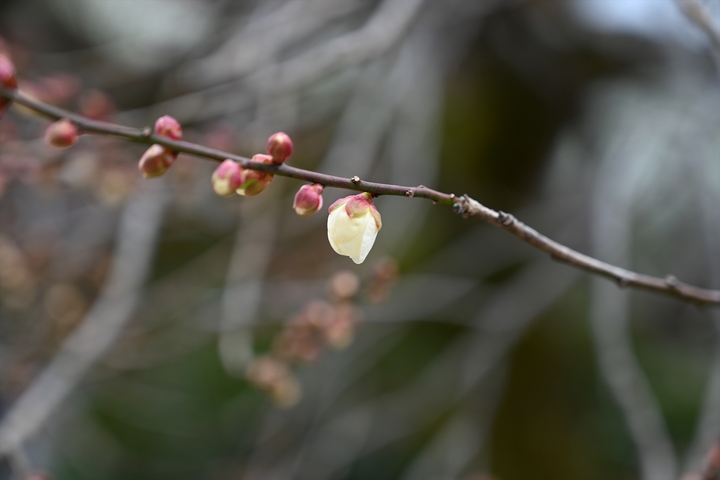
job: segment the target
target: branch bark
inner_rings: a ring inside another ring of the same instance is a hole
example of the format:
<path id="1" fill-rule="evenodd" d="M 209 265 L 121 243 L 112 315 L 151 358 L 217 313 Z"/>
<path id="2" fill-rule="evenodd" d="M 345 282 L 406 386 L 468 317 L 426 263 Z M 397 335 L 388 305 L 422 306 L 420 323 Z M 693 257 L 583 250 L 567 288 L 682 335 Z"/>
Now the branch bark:
<path id="1" fill-rule="evenodd" d="M 0 96 L 7 98 L 51 120 L 68 119 L 75 123 L 83 132 L 112 136 L 138 143 L 162 145 L 178 152 L 217 161 L 232 159 L 247 168 L 332 187 L 370 193 L 376 196 L 387 195 L 425 198 L 439 204 L 454 205 L 454 210 L 465 218 L 477 218 L 505 230 L 557 260 L 616 281 L 620 287 L 633 287 L 673 296 L 679 299 L 700 305 L 720 306 L 720 290 L 713 290 L 696 287 L 682 282 L 672 275 L 662 278 L 638 273 L 612 265 L 576 251 L 543 235 L 509 214 L 491 209 L 466 195 L 460 196 L 441 192 L 422 186 L 412 187 L 364 181 L 358 177 L 340 177 L 306 170 L 283 164 L 277 165 L 254 162 L 248 158 L 195 144 L 155 135 L 149 126 L 141 129 L 93 120 L 31 98 L 18 91 L 13 91 L 0 87 Z"/>

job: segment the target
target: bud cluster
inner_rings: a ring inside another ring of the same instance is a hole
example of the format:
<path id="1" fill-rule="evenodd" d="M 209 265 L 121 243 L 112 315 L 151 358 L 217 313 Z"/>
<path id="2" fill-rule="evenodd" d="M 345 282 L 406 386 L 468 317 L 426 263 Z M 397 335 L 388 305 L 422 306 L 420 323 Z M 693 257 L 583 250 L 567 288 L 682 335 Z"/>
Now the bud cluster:
<path id="1" fill-rule="evenodd" d="M 145 178 L 151 178 L 163 175 L 171 167 L 179 153 L 159 144 L 154 144 L 144 153 L 139 162 L 138 167 L 140 171 Z M 154 131 L 156 135 L 167 137 L 176 140 L 182 140 L 182 130 L 180 124 L 173 117 L 165 115 L 157 120 L 154 127 Z"/>
<path id="2" fill-rule="evenodd" d="M 226 159 L 217 167 L 212 176 L 212 185 L 215 193 L 221 196 L 229 196 L 235 193 L 245 196 L 254 196 L 265 190 L 273 180 L 274 175 L 245 167 L 230 159 Z M 256 154 L 252 159 L 253 162 L 264 163 L 272 163 L 270 156 L 262 154 Z"/>
<path id="3" fill-rule="evenodd" d="M 253 362 L 247 372 L 248 380 L 260 390 L 264 392 L 279 406 L 290 406 L 299 400 L 300 387 L 290 370 L 289 364 L 311 362 L 319 358 L 326 348 L 338 350 L 346 347 L 352 343 L 358 326 L 362 318 L 362 312 L 357 303 L 361 287 L 361 279 L 351 271 L 341 271 L 332 276 L 328 284 L 328 294 L 325 300 L 315 299 L 306 303 L 299 313 L 293 316 L 273 339 L 271 351 Z"/>
<path id="4" fill-rule="evenodd" d="M 302 311 L 291 319 L 275 338 L 273 344 L 273 354 L 277 357 L 290 362 L 310 362 L 316 360 L 322 352 L 325 346 L 335 349 L 342 349 L 351 343 L 354 337 L 355 329 L 361 318 L 361 310 L 351 302 L 347 301 L 333 304 L 322 300 L 314 300 L 306 304 Z"/>
<path id="5" fill-rule="evenodd" d="M 256 196 L 267 188 L 274 178 L 273 174 L 245 167 L 230 159 L 226 159 L 214 172 L 211 180 L 214 191 L 221 196 L 229 196 L 235 193 L 244 196 Z M 270 136 L 266 145 L 267 154 L 257 154 L 252 157 L 251 162 L 279 165 L 283 163 L 292 153 L 292 141 L 287 134 L 279 132 Z"/>

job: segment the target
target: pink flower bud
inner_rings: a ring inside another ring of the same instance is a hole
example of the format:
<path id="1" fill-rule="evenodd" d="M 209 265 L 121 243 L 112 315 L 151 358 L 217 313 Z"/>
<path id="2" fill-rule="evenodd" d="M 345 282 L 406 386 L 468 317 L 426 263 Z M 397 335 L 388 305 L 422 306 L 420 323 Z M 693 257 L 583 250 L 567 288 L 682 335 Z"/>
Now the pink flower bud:
<path id="1" fill-rule="evenodd" d="M 228 196 L 234 194 L 241 185 L 243 180 L 243 168 L 236 162 L 227 158 L 217 167 L 212 176 L 212 185 L 215 192 L 216 193 L 221 196 Z"/>
<path id="2" fill-rule="evenodd" d="M 253 196 L 258 194 L 265 190 L 273 180 L 274 175 L 272 174 L 250 169 L 242 169 L 242 181 L 240 186 L 236 191 L 238 194 L 246 196 Z M 261 154 L 255 154 L 251 160 L 255 162 L 266 163 L 272 163 L 272 156 Z"/>
<path id="3" fill-rule="evenodd" d="M 155 123 L 154 130 L 157 135 L 168 137 L 175 140 L 182 140 L 182 130 L 180 125 L 178 121 L 170 116 L 166 115 L 157 119 Z"/>
<path id="4" fill-rule="evenodd" d="M 79 111 L 81 115 L 95 120 L 108 121 L 112 116 L 114 109 L 114 105 L 112 100 L 108 95 L 101 91 L 97 90 L 90 90 L 83 93 L 79 99 Z"/>
<path id="5" fill-rule="evenodd" d="M 61 119 L 51 124 L 47 129 L 45 133 L 45 139 L 48 144 L 58 147 L 68 147 L 74 145 L 77 141 L 79 133 L 78 128 L 69 119 Z"/>
<path id="6" fill-rule="evenodd" d="M 282 408 L 289 408 L 296 404 L 301 398 L 301 390 L 300 385 L 286 364 L 280 360 L 269 356 L 263 356 L 254 360 L 248 368 L 246 373 L 248 381 L 259 389 L 267 394 L 276 405 Z"/>
<path id="7" fill-rule="evenodd" d="M 16 70 L 12 62 L 4 55 L 0 52 L 0 86 L 10 90 L 15 90 L 17 86 Z M 0 118 L 10 103 L 10 100 L 0 96 Z"/>
<path id="8" fill-rule="evenodd" d="M 11 90 L 15 90 L 17 86 L 16 70 L 14 65 L 6 55 L 0 54 L 0 85 L 5 88 Z"/>
<path id="9" fill-rule="evenodd" d="M 293 207 L 298 215 L 303 216 L 308 216 L 318 211 L 323 206 L 323 200 L 322 196 L 323 186 L 319 184 L 314 184 L 310 185 L 303 185 L 296 194 L 294 200 Z"/>
<path id="10" fill-rule="evenodd" d="M 287 158 L 291 156 L 293 148 L 293 144 L 291 138 L 285 133 L 279 132 L 270 136 L 266 145 L 266 151 L 272 158 L 272 162 L 278 164 L 282 164 Z"/>
<path id="11" fill-rule="evenodd" d="M 145 178 L 151 178 L 163 175 L 169 168 L 177 157 L 177 153 L 170 150 L 159 144 L 154 144 L 144 153 L 138 164 L 139 169 Z"/>

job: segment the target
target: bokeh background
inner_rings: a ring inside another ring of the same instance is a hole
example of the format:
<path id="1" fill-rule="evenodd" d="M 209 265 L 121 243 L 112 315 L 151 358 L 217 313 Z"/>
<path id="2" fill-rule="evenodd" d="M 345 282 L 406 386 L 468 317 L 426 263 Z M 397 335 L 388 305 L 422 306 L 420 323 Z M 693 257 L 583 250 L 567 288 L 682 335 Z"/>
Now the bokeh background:
<path id="1" fill-rule="evenodd" d="M 14 445 L 0 463 L 0 479 L 20 478 L 26 471 L 44 471 L 59 480 L 286 480 L 675 479 L 701 469 L 704 455 L 720 438 L 720 318 L 717 309 L 703 309 L 655 294 L 627 290 L 555 262 L 505 233 L 420 199 L 377 198 L 384 226 L 368 259 L 359 266 L 333 252 L 326 239 L 326 211 L 302 219 L 290 207 L 300 182 L 280 177 L 259 197 L 217 198 L 209 183 L 215 163 L 182 155 L 162 179 L 142 180 L 136 166 L 144 147 L 87 134 L 71 149 L 50 148 L 41 140 L 48 122 L 14 106 L 0 121 L 0 445 Z M 17 66 L 23 92 L 93 117 L 142 128 L 167 113 L 182 122 L 186 139 L 248 156 L 262 151 L 268 134 L 286 130 L 296 143 L 290 164 L 327 173 L 468 194 L 491 207 L 507 211 L 556 240 L 620 266 L 720 289 L 720 68 L 709 37 L 671 0 L 206 0 L 6 0 L 0 4 L 0 36 Z M 698 0 L 719 24 L 720 1 Z M 320 315 L 331 330 L 319 332 L 307 326 Z M 346 192 L 325 190 L 326 206 Z"/>

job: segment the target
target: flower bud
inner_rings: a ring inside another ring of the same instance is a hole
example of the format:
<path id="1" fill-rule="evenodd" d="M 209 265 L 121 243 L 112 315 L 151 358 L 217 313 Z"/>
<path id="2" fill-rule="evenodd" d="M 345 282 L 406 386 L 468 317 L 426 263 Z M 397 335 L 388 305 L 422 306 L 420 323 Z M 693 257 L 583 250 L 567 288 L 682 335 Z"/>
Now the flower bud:
<path id="1" fill-rule="evenodd" d="M 334 309 L 334 314 L 329 322 L 325 323 L 322 333 L 326 344 L 331 348 L 337 350 L 343 349 L 350 345 L 354 339 L 356 330 L 359 322 L 362 315 L 360 309 L 354 305 L 348 302 L 337 305 Z"/>
<path id="2" fill-rule="evenodd" d="M 8 57 L 0 53 L 0 86 L 10 90 L 15 90 L 17 86 L 16 70 L 13 64 Z M 10 100 L 0 96 L 0 117 L 4 112 L 6 108 L 10 103 Z"/>
<path id="3" fill-rule="evenodd" d="M 173 139 L 174 140 L 182 140 L 182 130 L 178 121 L 170 116 L 166 115 L 157 119 L 154 126 L 154 130 L 155 134 Z"/>
<path id="4" fill-rule="evenodd" d="M 242 183 L 243 179 L 243 169 L 238 163 L 230 159 L 226 159 L 217 167 L 212 176 L 212 185 L 215 193 L 221 196 L 228 196 L 235 193 Z"/>
<path id="5" fill-rule="evenodd" d="M 45 139 L 48 144 L 58 147 L 68 147 L 74 145 L 77 141 L 79 132 L 78 129 L 74 123 L 67 119 L 61 119 L 51 124 L 47 129 L 45 133 Z"/>
<path id="6" fill-rule="evenodd" d="M 381 217 L 372 201 L 372 195 L 368 193 L 363 193 L 358 195 L 348 196 L 338 200 L 329 207 L 328 226 L 328 238 L 332 247 L 338 254 L 348 256 L 358 265 L 364 261 L 373 245 L 378 232 L 382 226 Z"/>
<path id="7" fill-rule="evenodd" d="M 241 195 L 248 196 L 253 196 L 258 194 L 265 190 L 273 180 L 274 175 L 272 174 L 250 169 L 242 169 L 242 178 L 241 185 L 237 188 L 236 192 Z M 254 162 L 267 163 L 272 163 L 272 156 L 261 154 L 256 154 L 250 159 Z"/>
<path id="8" fill-rule="evenodd" d="M 293 146 L 292 140 L 290 138 L 286 133 L 279 132 L 270 136 L 266 145 L 266 151 L 272 158 L 272 162 L 276 164 L 281 164 L 292 154 Z"/>
<path id="9" fill-rule="evenodd" d="M 7 56 L 0 53 L 0 85 L 5 88 L 11 90 L 15 90 L 17 86 L 16 70 L 14 65 Z"/>
<path id="10" fill-rule="evenodd" d="M 294 197 L 293 207 L 298 215 L 303 216 L 308 216 L 318 211 L 323 206 L 323 200 L 322 196 L 323 186 L 319 184 L 314 184 L 310 185 L 303 185 Z"/>
<path id="11" fill-rule="evenodd" d="M 97 90 L 90 90 L 83 93 L 79 99 L 79 113 L 84 116 L 96 120 L 107 121 L 111 119 L 114 109 L 114 105 L 112 100 L 108 95 L 101 91 Z"/>
<path id="12" fill-rule="evenodd" d="M 344 270 L 339 272 L 338 272 L 331 277 L 329 284 L 331 295 L 335 301 L 346 301 L 351 299 L 357 295 L 360 287 L 360 280 L 356 273 L 349 270 Z"/>
<path id="13" fill-rule="evenodd" d="M 144 153 L 138 164 L 139 169 L 145 178 L 151 178 L 163 175 L 169 168 L 177 157 L 177 153 L 170 150 L 159 144 L 154 144 Z"/>
<path id="14" fill-rule="evenodd" d="M 257 388 L 266 393 L 277 406 L 283 408 L 289 408 L 296 404 L 301 398 L 301 389 L 297 380 L 292 374 L 285 363 L 270 356 L 256 358 L 248 368 L 246 373 L 248 381 Z"/>

